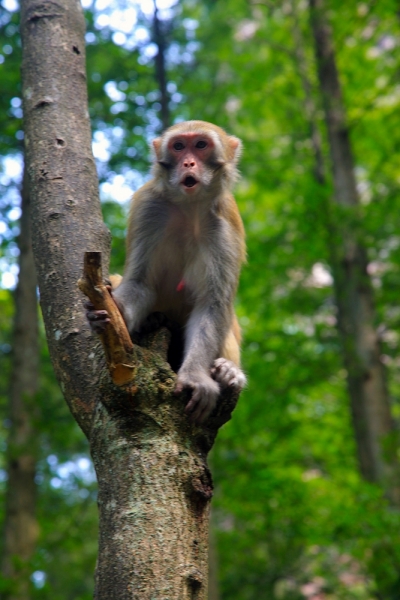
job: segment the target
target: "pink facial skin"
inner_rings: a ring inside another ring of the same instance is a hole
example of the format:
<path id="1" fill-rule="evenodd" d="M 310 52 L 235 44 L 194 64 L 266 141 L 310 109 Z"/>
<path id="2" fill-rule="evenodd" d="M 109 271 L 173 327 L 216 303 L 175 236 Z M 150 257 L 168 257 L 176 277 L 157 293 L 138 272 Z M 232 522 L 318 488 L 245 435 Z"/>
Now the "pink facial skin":
<path id="1" fill-rule="evenodd" d="M 214 150 L 214 142 L 209 136 L 196 133 L 187 133 L 175 136 L 170 139 L 168 145 L 169 152 L 175 157 L 180 178 L 180 185 L 187 195 L 194 193 L 202 179 L 204 164 L 206 164 Z"/>

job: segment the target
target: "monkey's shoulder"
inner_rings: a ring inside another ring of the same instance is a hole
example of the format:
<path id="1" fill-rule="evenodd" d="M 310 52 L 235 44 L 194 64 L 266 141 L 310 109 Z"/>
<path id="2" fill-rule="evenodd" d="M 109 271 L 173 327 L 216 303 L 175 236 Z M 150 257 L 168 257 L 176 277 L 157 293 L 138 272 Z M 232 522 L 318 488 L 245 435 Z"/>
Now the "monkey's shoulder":
<path id="1" fill-rule="evenodd" d="M 221 215 L 217 217 L 218 225 L 215 229 L 211 228 L 210 244 L 220 256 L 224 255 L 228 256 L 236 261 L 239 268 L 242 263 L 246 262 L 246 248 L 244 234 L 243 223 L 240 228 L 237 221 L 232 221 Z"/>
<path id="2" fill-rule="evenodd" d="M 144 184 L 133 194 L 132 199 L 132 206 L 154 199 L 158 197 L 162 194 L 162 190 L 155 179 L 151 179 Z"/>
<path id="3" fill-rule="evenodd" d="M 163 202 L 163 198 L 162 189 L 157 184 L 156 179 L 151 179 L 138 189 L 133 195 L 131 199 L 129 221 L 131 222 L 149 213 L 159 212 Z"/>
<path id="4" fill-rule="evenodd" d="M 228 192 L 224 197 L 224 201 L 220 205 L 218 211 L 218 216 L 226 220 L 232 230 L 237 234 L 240 239 L 244 240 L 245 236 L 245 232 L 243 222 L 236 202 L 232 193 Z"/>

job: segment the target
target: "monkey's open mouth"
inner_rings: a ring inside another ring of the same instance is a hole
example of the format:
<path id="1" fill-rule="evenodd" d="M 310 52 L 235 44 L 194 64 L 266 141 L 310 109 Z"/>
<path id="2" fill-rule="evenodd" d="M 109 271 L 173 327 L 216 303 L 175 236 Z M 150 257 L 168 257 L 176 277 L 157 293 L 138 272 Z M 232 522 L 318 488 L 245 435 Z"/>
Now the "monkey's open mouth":
<path id="1" fill-rule="evenodd" d="M 191 188 L 195 186 L 198 182 L 197 181 L 194 177 L 190 176 L 187 176 L 182 182 L 182 184 L 186 187 Z"/>

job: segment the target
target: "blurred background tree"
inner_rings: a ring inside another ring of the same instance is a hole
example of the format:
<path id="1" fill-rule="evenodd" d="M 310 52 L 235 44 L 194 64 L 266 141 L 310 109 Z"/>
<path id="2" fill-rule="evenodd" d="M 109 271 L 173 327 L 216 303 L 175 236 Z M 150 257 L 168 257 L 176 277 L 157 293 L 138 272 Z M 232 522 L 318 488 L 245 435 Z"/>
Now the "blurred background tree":
<path id="1" fill-rule="evenodd" d="M 194 118 L 214 121 L 243 140 L 242 179 L 235 192 L 247 229 L 248 263 L 243 272 L 237 306 L 244 335 L 243 360 L 250 381 L 231 422 L 222 429 L 212 457 L 216 493 L 213 502 L 213 536 L 216 545 L 218 590 L 213 585 L 213 600 L 301 600 L 397 600 L 400 596 L 400 515 L 396 498 L 400 380 L 399 372 L 400 290 L 399 178 L 400 24 L 397 1 L 306 0 L 83 0 L 87 22 L 87 51 L 90 110 L 105 220 L 113 233 L 113 269 L 121 272 L 124 260 L 124 234 L 128 197 L 148 176 L 149 142 L 168 123 Z M 69 415 L 53 377 L 40 324 L 40 375 L 30 427 L 36 434 L 34 479 L 39 536 L 35 551 L 20 573 L 31 582 L 20 599 L 85 600 L 92 597 L 96 544 L 96 486 L 85 440 Z M 0 280 L 0 442 L 3 451 L 0 466 L 0 514 L 5 532 L 9 524 L 5 499 L 13 480 L 7 476 L 14 421 L 9 402 L 15 377 L 11 373 L 17 346 L 13 325 L 19 252 L 18 243 L 23 142 L 19 73 L 18 1 L 2 0 L 0 7 Z M 383 395 L 371 398 L 386 411 L 387 430 L 374 430 L 375 418 L 360 396 L 372 363 L 380 373 Z M 337 179 L 340 158 L 353 181 L 351 210 L 341 207 Z M 355 330 L 343 328 L 343 319 L 361 320 L 364 293 L 368 295 L 368 331 L 354 350 Z M 325 88 L 321 76 L 327 73 L 321 45 L 325 43 L 333 56 L 337 75 L 336 88 Z M 362 248 L 358 274 L 343 261 L 342 250 L 350 246 Z M 363 444 L 379 450 L 384 472 L 361 460 Z M 333 151 L 331 119 L 339 116 L 343 121 L 336 121 L 339 145 L 345 139 L 348 150 Z M 5 573 L 0 583 L 2 598 L 13 593 Z M 312 9 L 323 10 L 319 38 Z M 364 356 L 363 364 L 351 359 Z"/>

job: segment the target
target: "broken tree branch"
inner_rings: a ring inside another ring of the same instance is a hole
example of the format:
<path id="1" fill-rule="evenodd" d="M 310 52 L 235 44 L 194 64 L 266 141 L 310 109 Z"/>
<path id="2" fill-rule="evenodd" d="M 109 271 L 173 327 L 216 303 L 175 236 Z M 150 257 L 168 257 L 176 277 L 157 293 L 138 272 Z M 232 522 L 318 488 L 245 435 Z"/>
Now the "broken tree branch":
<path id="1" fill-rule="evenodd" d="M 133 344 L 122 316 L 116 304 L 102 275 L 101 252 L 85 252 L 83 277 L 78 282 L 78 287 L 89 299 L 93 304 L 96 310 L 106 310 L 109 316 L 110 321 L 103 334 L 99 335 L 103 346 L 109 371 L 113 381 L 116 385 L 121 386 L 131 383 L 134 379 L 136 362 Z"/>

